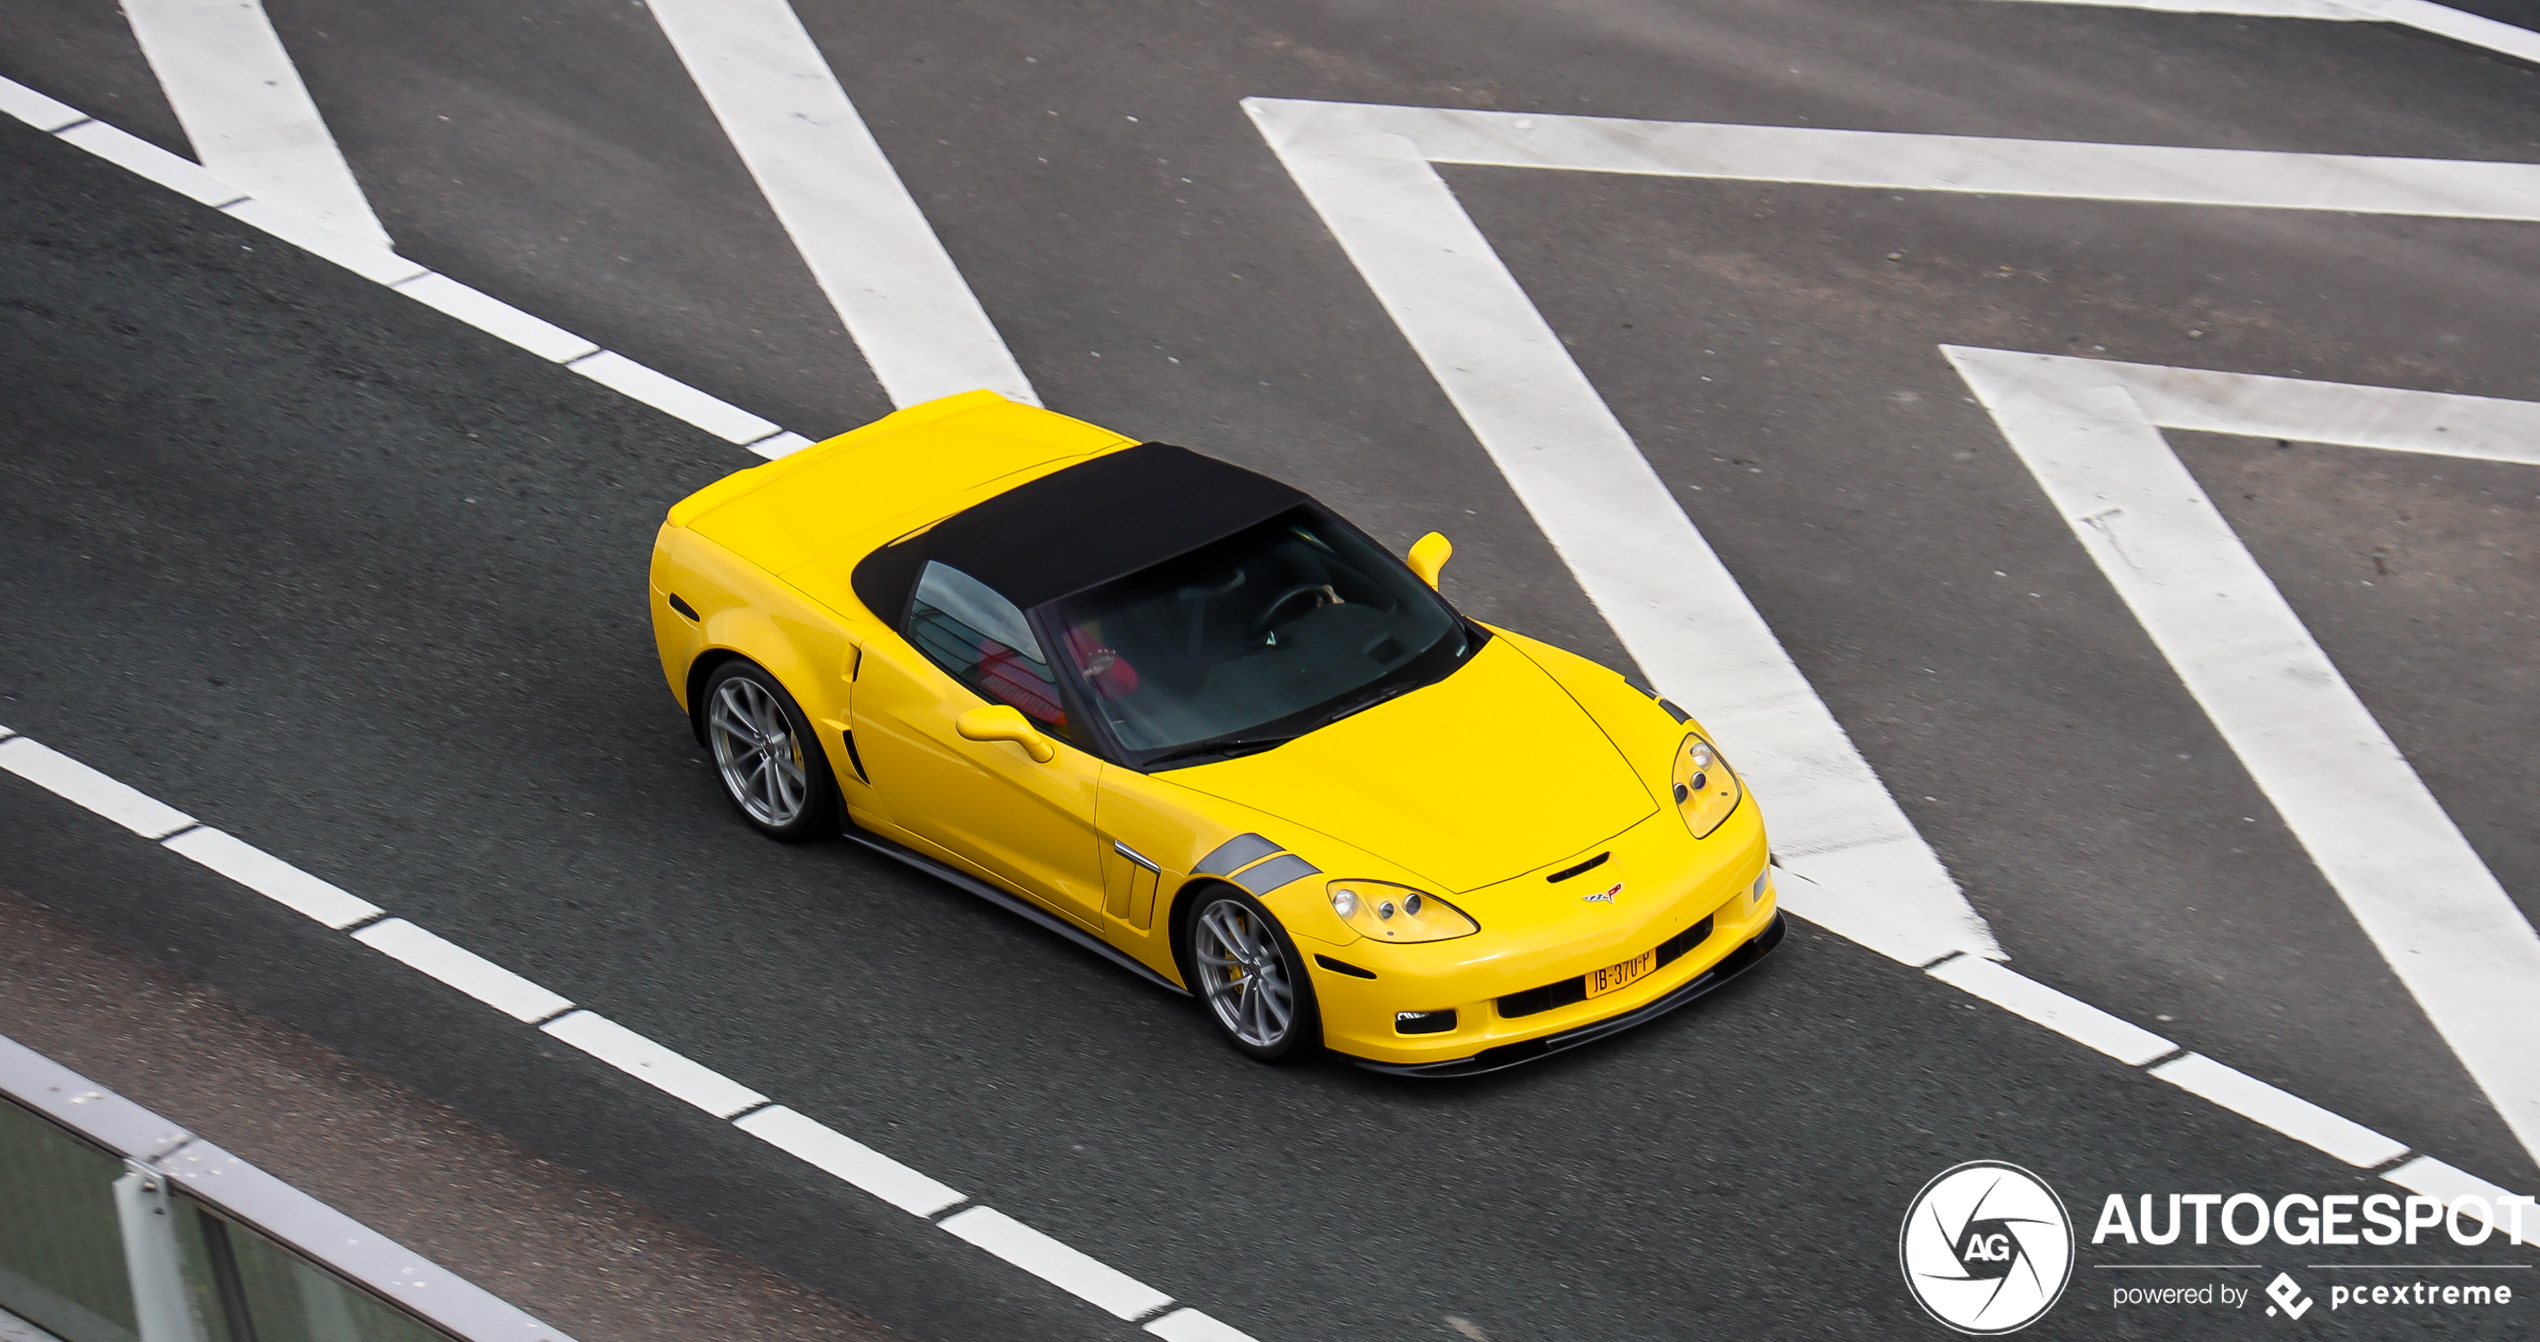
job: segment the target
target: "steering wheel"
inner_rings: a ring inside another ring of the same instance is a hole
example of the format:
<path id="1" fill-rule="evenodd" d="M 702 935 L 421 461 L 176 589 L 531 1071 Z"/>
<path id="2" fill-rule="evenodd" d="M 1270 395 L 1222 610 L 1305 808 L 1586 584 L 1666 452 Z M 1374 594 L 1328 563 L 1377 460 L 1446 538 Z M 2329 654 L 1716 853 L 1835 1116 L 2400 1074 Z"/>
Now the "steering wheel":
<path id="1" fill-rule="evenodd" d="M 1329 589 L 1328 584 L 1300 583 L 1286 590 L 1265 607 L 1252 626 L 1256 632 L 1262 632 L 1281 622 L 1272 618 L 1298 597 L 1307 596 L 1315 598 L 1314 605 L 1301 615 L 1336 601 Z"/>

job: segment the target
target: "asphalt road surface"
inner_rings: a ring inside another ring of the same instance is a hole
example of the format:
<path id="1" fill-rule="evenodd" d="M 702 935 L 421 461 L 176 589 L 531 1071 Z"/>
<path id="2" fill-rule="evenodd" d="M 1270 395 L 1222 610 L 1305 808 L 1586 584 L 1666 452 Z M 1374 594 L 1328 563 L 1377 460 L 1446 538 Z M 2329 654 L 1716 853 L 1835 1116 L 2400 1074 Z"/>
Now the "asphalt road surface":
<path id="1" fill-rule="evenodd" d="M 2106 1193 L 2376 1191 L 2387 1184 L 1813 927 L 1732 989 L 1632 1035 L 1477 1083 L 1411 1086 L 1328 1062 L 1262 1069 L 1210 1039 L 1194 1009 L 956 891 L 846 846 L 765 844 L 734 816 L 659 680 L 646 625 L 642 565 L 667 504 L 754 457 L 13 122 L 0 131 L 0 720 L 719 1068 L 1265 1340 L 1936 1336 L 1897 1281 L 1896 1221 L 1921 1183 L 1964 1159 L 2012 1160 L 2045 1176 L 2085 1223 Z M 2540 1173 L 1937 351 L 1947 343 L 2540 401 L 2540 234 L 2530 223 L 2241 211 L 1450 167 L 1446 179 L 2025 973 L 2508 1188 L 2540 1192 Z M 1396 547 L 1435 527 L 1457 541 L 1447 592 L 1474 614 L 1627 666 L 1622 648 L 1239 106 L 1249 96 L 1989 136 L 2540 163 L 2540 68 L 2394 26 L 1955 0 L 1506 4 L 802 4 L 796 8 L 1023 369 L 1053 409 L 1251 464 L 1307 487 Z M 625 3 L 272 4 L 273 22 L 400 253 L 808 435 L 850 428 L 892 407 L 647 10 Z M 35 789 L 0 778 L 0 882 L 914 1337 L 1123 1338 L 1130 1328 L 652 1091 Z M 2524 466 L 2174 433 L 2187 463 L 2527 917 L 2540 913 L 2540 472 Z M 4 0 L 0 72 L 182 155 L 193 151 L 118 11 L 103 0 Z M 2279 1322 L 2240 1312 L 2113 1309 L 2096 1263 L 2162 1261 L 2083 1245 L 2083 1270 L 2038 1336 L 2235 1336 Z M 2359 1336 L 2529 1334 L 2521 1309 L 2311 1320 Z"/>

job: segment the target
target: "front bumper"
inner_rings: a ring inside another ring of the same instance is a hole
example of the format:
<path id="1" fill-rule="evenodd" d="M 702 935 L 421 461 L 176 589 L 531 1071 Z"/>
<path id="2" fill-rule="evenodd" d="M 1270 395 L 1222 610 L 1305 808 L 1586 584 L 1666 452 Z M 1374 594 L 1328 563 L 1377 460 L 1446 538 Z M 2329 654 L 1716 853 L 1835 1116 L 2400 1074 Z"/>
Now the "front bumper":
<path id="1" fill-rule="evenodd" d="M 1470 1057 L 1432 1062 L 1402 1064 L 1352 1058 L 1358 1067 L 1392 1075 L 1426 1078 L 1452 1078 L 1479 1075 L 1511 1067 L 1647 1023 L 1701 997 L 1752 967 L 1779 945 L 1787 933 L 1784 915 L 1776 908 L 1767 925 L 1702 972 L 1653 1001 L 1624 1013 L 1552 1034 L 1485 1049 Z"/>

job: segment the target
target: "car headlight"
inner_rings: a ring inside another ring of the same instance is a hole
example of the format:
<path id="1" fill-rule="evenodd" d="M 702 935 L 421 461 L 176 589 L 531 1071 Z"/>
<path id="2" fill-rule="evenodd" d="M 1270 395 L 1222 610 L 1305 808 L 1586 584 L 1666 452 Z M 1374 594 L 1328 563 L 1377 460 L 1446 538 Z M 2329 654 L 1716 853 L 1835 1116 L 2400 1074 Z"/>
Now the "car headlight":
<path id="1" fill-rule="evenodd" d="M 1474 934 L 1480 929 L 1473 919 L 1442 899 L 1408 887 L 1375 881 L 1343 880 L 1331 882 L 1327 892 L 1333 909 L 1353 930 L 1373 940 L 1403 943 L 1440 941 Z"/>
<path id="2" fill-rule="evenodd" d="M 1713 745 L 1699 735 L 1689 735 L 1677 751 L 1672 769 L 1673 797 L 1690 832 L 1696 839 L 1707 837 L 1735 810 L 1743 795 L 1743 785 Z"/>

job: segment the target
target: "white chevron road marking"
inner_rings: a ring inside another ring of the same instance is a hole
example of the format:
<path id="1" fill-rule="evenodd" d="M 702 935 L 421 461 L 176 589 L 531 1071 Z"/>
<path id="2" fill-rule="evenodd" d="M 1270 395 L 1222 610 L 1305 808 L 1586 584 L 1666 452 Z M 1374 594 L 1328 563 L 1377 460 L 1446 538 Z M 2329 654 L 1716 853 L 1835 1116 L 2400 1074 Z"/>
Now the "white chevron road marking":
<path id="1" fill-rule="evenodd" d="M 2163 427 L 2540 465 L 2540 403 L 1945 346 L 1945 351 L 2027 467 L 2400 979 L 2527 1148 L 2540 1155 L 2540 938 L 2166 441 Z"/>
<path id="2" fill-rule="evenodd" d="M 1957 951 L 2001 959 L 1990 932 L 1437 172 L 1440 163 L 2150 203 L 2540 221 L 2540 165 L 2082 143 L 1253 99 L 1245 107 L 1370 286 L 1630 651 L 1664 692 L 1696 706 L 1755 783 L 1796 880 L 1781 887 L 1792 911 L 1894 957 L 1920 964 Z M 2263 631 L 2263 656 L 2299 669 L 2314 741 L 2275 736 L 2294 699 L 2257 695 L 2204 671 L 2217 625 L 2190 621 L 2162 645 L 2411 992 L 2528 1148 L 2540 1156 L 2540 951 L 2531 929 L 2217 516 L 2209 533 L 2139 500 L 2141 541 L 2202 581 L 2225 569 L 2245 632 Z M 2466 438 L 2493 456 L 2535 439 L 2513 403 L 2151 369 L 2126 376 L 2171 416 L 2158 423 L 2441 451 Z M 2150 420 L 2118 391 L 2074 409 L 2076 392 L 2040 372 L 2026 398 L 1997 403 L 1986 387 L 2017 382 L 1993 352 L 1951 351 L 2013 437 L 2130 421 L 2137 472 L 2168 462 L 2163 489 L 2185 479 Z M 2374 783 L 2333 801 L 2306 769 L 2361 768 Z M 2378 854 L 2357 852 L 2354 835 L 2387 833 L 2395 822 L 2407 837 Z M 2158 640 L 2165 617 L 2135 605 Z M 2096 556 L 2093 528 L 2074 523 Z"/>
<path id="3" fill-rule="evenodd" d="M 122 0 L 128 20 L 202 166 L 254 196 L 287 207 L 352 240 L 384 248 L 391 243 L 258 0 Z"/>
<path id="4" fill-rule="evenodd" d="M 884 389 L 898 407 L 983 387 L 1037 405 L 1035 393 L 989 318 L 786 0 L 651 0 L 651 10 Z"/>

